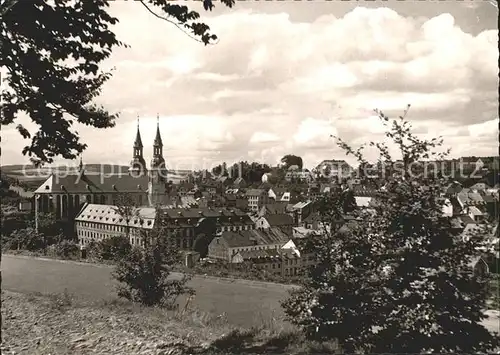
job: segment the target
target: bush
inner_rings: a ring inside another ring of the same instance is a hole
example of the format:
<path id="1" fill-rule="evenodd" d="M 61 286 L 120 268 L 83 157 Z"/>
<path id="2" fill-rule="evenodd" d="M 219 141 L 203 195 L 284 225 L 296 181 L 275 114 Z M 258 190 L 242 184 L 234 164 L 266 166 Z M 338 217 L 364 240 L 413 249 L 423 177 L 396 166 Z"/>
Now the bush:
<path id="1" fill-rule="evenodd" d="M 113 236 L 113 237 L 98 241 L 96 243 L 89 246 L 89 249 L 91 249 L 90 254 L 100 260 L 109 260 L 118 261 L 126 257 L 131 251 L 131 245 L 129 241 L 126 237 L 122 236 Z"/>
<path id="2" fill-rule="evenodd" d="M 487 353 L 500 347 L 498 334 L 490 333 L 482 323 L 488 294 L 484 280 L 474 275 L 468 264 L 484 241 L 484 230 L 477 231 L 467 239 L 455 237 L 450 218 L 443 215 L 443 202 L 441 194 L 446 185 L 442 179 L 413 172 L 413 163 L 431 159 L 443 160 L 445 156 L 432 152 L 443 143 L 440 139 L 422 140 L 412 133 L 411 124 L 405 118 L 407 109 L 402 117 L 391 122 L 388 117 L 377 111 L 387 130 L 385 135 L 398 149 L 403 164 L 399 166 L 389 153 L 391 149 L 384 143 L 371 143 L 380 153 L 379 161 L 387 182 L 384 192 L 376 195 L 377 203 L 372 214 L 362 210 L 353 212 L 349 223 L 346 217 L 346 202 L 349 197 L 344 188 L 334 188 L 331 195 L 317 200 L 317 209 L 322 222 L 329 225 L 321 235 L 310 238 L 308 248 L 316 256 L 318 263 L 305 279 L 302 288 L 292 291 L 291 295 L 282 305 L 289 321 L 300 327 L 310 341 L 337 341 L 346 353 Z M 339 146 L 357 158 L 360 164 L 367 163 L 362 153 L 364 145 L 356 151 L 340 140 Z"/>
<path id="3" fill-rule="evenodd" d="M 47 249 L 47 253 L 49 256 L 66 259 L 74 259 L 78 258 L 79 250 L 78 245 L 72 241 L 64 240 L 56 244 L 50 245 Z"/>
<path id="4" fill-rule="evenodd" d="M 6 244 L 12 249 L 25 250 L 32 251 L 36 251 L 44 249 L 47 244 L 47 240 L 45 236 L 41 233 L 37 233 L 33 228 L 25 228 L 23 229 L 19 229 L 14 231 L 10 236 L 5 238 Z"/>
<path id="5" fill-rule="evenodd" d="M 160 229 L 156 229 L 150 232 L 144 232 L 143 237 L 145 244 L 144 248 L 138 247 L 133 248 L 123 259 L 120 260 L 112 276 L 120 283 L 117 289 L 119 297 L 148 306 L 158 306 L 170 309 L 175 307 L 176 301 L 179 296 L 185 294 L 194 294 L 194 291 L 186 285 L 190 278 L 185 275 L 179 280 L 168 279 L 171 269 L 179 260 L 179 254 L 174 243 L 169 243 L 166 237 L 162 235 Z"/>

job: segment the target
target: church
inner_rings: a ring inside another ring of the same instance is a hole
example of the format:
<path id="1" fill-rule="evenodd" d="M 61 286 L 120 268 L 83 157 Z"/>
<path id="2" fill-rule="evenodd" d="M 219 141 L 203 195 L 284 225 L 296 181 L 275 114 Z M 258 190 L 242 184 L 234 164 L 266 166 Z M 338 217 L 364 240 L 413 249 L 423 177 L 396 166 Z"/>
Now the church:
<path id="1" fill-rule="evenodd" d="M 58 221 L 72 221 L 85 203 L 108 205 L 116 205 L 121 195 L 126 195 L 133 199 L 137 206 L 152 207 L 170 203 L 170 191 L 165 160 L 163 156 L 163 144 L 159 124 L 159 118 L 157 118 L 157 126 L 156 135 L 153 142 L 153 154 L 149 170 L 147 169 L 143 153 L 143 147 L 138 120 L 136 137 L 133 146 L 133 154 L 128 173 L 109 175 L 94 175 L 86 172 L 81 159 L 77 174 L 62 176 L 51 174 L 34 193 L 34 204 L 36 217 L 40 213 L 54 213 Z"/>

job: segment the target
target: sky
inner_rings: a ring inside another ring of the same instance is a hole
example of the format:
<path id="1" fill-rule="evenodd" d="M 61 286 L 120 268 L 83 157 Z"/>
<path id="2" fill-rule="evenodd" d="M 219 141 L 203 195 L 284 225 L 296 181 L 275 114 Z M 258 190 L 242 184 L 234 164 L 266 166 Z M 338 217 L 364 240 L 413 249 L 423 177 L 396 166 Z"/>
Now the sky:
<path id="1" fill-rule="evenodd" d="M 172 169 L 203 169 L 224 161 L 231 163 L 242 160 L 265 162 L 274 165 L 287 153 L 302 156 L 306 167 L 313 168 L 324 159 L 347 159 L 329 135 L 337 135 L 355 148 L 369 141 L 384 141 L 383 127 L 372 109 L 378 108 L 391 117 L 398 117 L 411 104 L 407 117 L 420 137 L 431 138 L 441 135 L 454 157 L 498 155 L 498 50 L 497 7 L 487 0 L 472 1 L 422 2 L 339 2 L 318 1 L 238 2 L 232 10 L 218 4 L 212 13 L 203 11 L 201 2 L 186 3 L 201 14 L 203 19 L 220 38 L 216 45 L 205 46 L 191 39 L 174 26 L 149 14 L 140 3 L 131 1 L 113 1 L 109 11 L 121 20 L 114 30 L 120 40 L 128 44 L 131 48 L 117 48 L 101 68 L 106 70 L 114 67 L 113 78 L 106 83 L 97 102 L 113 112 L 122 113 L 114 128 L 104 130 L 75 125 L 88 148 L 83 155 L 84 163 L 128 164 L 132 158 L 132 148 L 139 116 L 146 161 L 150 161 L 158 114 L 167 164 Z M 14 125 L 2 127 L 2 165 L 28 163 L 20 151 L 29 142 L 22 139 Z M 37 128 L 24 116 L 17 121 L 34 132 Z M 367 158 L 374 159 L 377 152 L 367 150 Z M 58 159 L 56 163 L 77 164 Z"/>

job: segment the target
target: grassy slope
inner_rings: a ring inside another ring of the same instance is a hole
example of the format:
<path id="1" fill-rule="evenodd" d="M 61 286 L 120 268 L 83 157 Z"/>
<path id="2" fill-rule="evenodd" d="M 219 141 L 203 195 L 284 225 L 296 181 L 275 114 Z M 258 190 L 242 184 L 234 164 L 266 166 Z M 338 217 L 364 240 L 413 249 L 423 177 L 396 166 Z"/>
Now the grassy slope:
<path id="1" fill-rule="evenodd" d="M 211 318 L 188 306 L 176 312 L 169 312 L 158 309 L 145 308 L 121 301 L 85 303 L 66 293 L 46 297 L 34 294 L 26 295 L 9 292 L 2 292 L 2 353 L 13 352 L 31 354 L 143 354 L 216 354 L 245 353 L 306 354 L 314 350 L 326 353 L 335 347 L 310 343 L 306 344 L 296 331 L 277 328 L 272 324 L 265 324 L 261 327 L 247 330 L 234 329 L 223 319 Z"/>

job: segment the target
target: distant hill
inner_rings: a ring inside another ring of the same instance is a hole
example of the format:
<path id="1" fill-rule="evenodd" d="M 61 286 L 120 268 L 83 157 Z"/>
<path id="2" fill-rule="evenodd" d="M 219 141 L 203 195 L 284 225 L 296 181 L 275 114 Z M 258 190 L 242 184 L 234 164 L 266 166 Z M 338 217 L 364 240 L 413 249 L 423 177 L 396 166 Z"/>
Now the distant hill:
<path id="1" fill-rule="evenodd" d="M 32 165 L 24 165 L 17 164 L 13 165 L 6 165 L 0 166 L 0 172 L 5 180 L 11 184 L 15 184 L 19 183 L 26 191 L 33 191 L 41 185 L 51 174 L 64 175 L 69 175 L 78 174 L 78 167 L 62 165 L 58 166 L 46 166 L 38 168 Z M 104 174 L 108 175 L 121 174 L 128 174 L 128 166 L 105 164 L 85 164 L 84 168 L 87 175 L 93 175 Z M 185 178 L 191 171 L 187 170 L 170 171 L 170 179 L 175 183 L 177 183 Z"/>
<path id="2" fill-rule="evenodd" d="M 65 166 L 67 165 L 37 167 L 30 165 L 5 165 L 0 167 L 3 173 L 7 175 L 22 175 L 24 174 L 33 176 L 36 175 L 47 176 L 51 173 L 78 173 L 78 166 Z M 115 165 L 109 164 L 87 164 L 83 166 L 87 173 L 103 173 L 107 174 L 114 173 L 128 173 L 128 166 Z"/>

